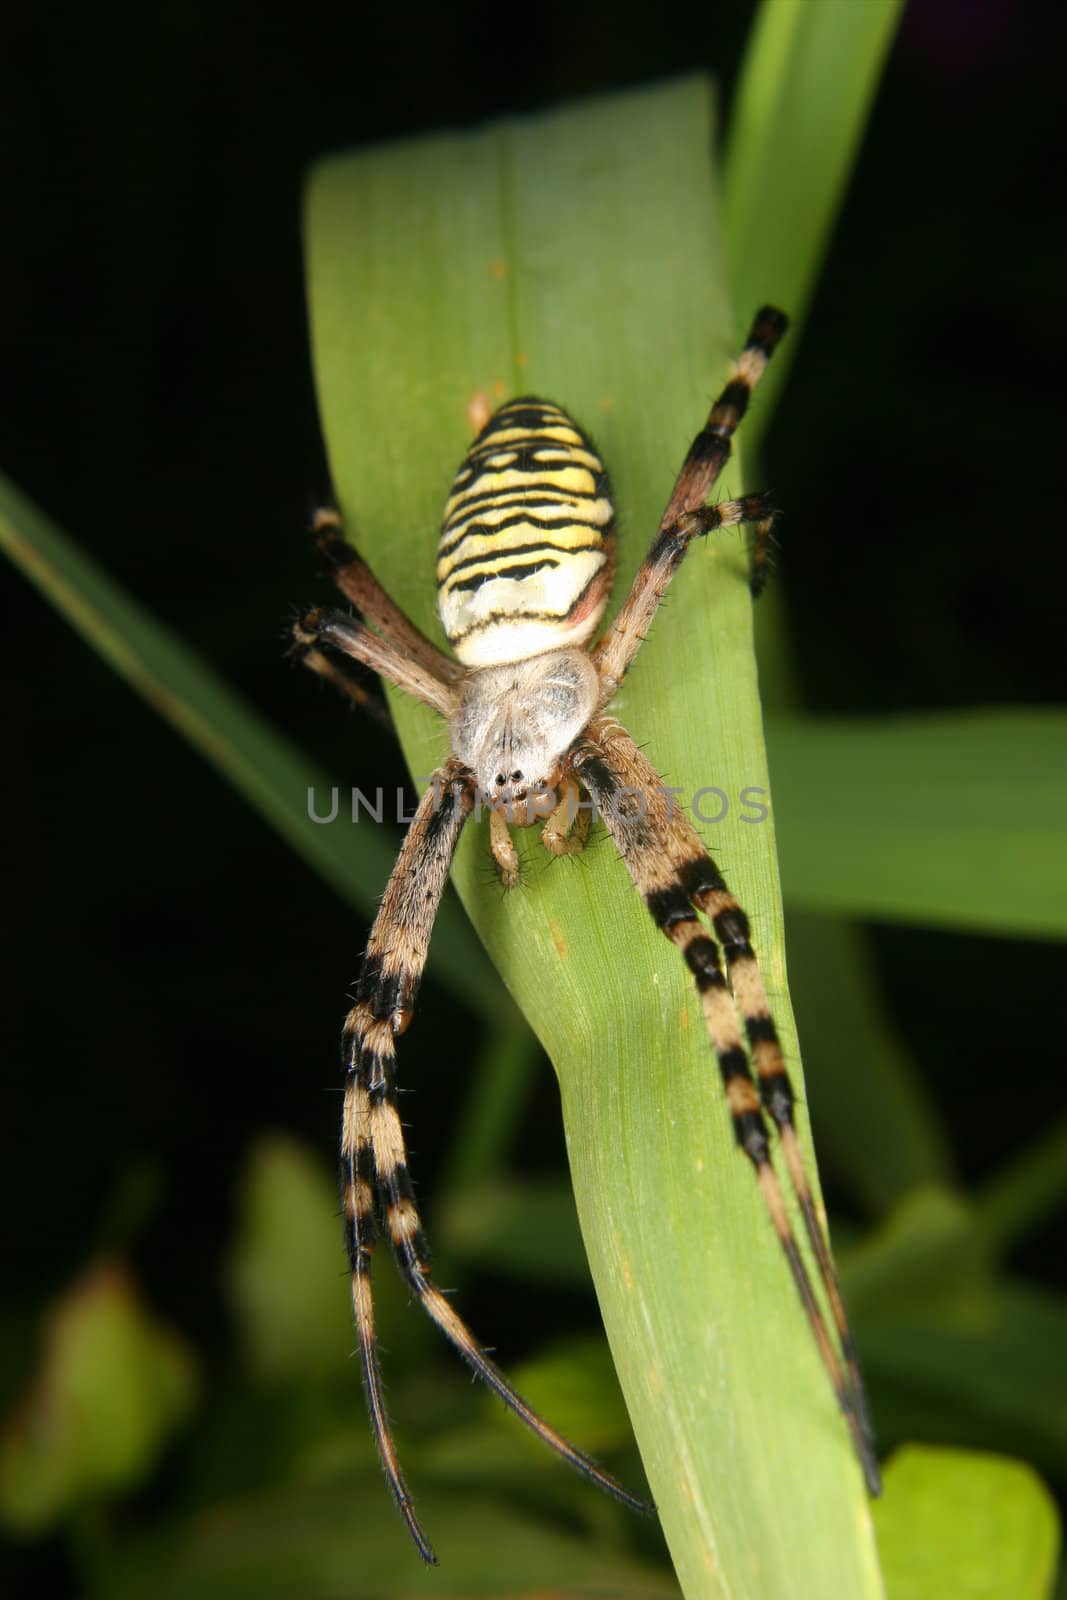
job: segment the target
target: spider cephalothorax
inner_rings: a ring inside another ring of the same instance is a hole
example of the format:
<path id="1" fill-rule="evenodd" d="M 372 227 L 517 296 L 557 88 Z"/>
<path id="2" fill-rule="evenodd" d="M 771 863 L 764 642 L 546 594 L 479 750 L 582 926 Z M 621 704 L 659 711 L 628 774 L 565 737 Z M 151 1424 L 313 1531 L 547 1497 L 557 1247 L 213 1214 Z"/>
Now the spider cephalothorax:
<path id="1" fill-rule="evenodd" d="M 593 717 L 599 698 L 599 680 L 588 653 L 572 648 L 475 670 L 465 682 L 451 727 L 453 753 L 473 775 L 488 804 L 510 806 L 518 822 L 518 806 L 532 793 L 548 794 L 556 789 L 565 754 Z"/>
<path id="2" fill-rule="evenodd" d="M 536 1434 L 603 1488 L 635 1507 L 643 1504 L 542 1420 L 515 1391 L 432 1281 L 395 1102 L 395 1038 L 406 1028 L 426 957 L 433 921 L 459 835 L 473 810 L 489 807 L 491 851 L 504 884 L 518 885 L 518 858 L 509 828 L 540 823 L 542 843 L 555 855 L 579 850 L 595 807 L 657 925 L 679 950 L 694 978 L 737 1139 L 752 1165 L 872 1493 L 879 1483 L 860 1377 L 833 1265 L 797 1142 L 792 1091 L 745 917 L 692 825 L 625 728 L 605 714 L 693 537 L 726 525 L 753 524 L 752 592 L 762 587 L 774 514 L 766 494 L 706 505 L 750 395 L 787 323 L 780 311 L 762 309 L 726 387 L 693 441 L 646 559 L 610 628 L 593 644 L 614 568 L 614 519 L 608 477 L 590 440 L 559 406 L 529 396 L 508 402 L 490 418 L 464 457 L 446 507 L 436 570 L 441 621 L 461 666 L 430 643 L 396 607 L 343 536 L 336 512 L 319 512 L 315 532 L 339 587 L 362 615 L 312 611 L 296 627 L 296 646 L 307 664 L 356 699 L 364 699 L 332 651 L 368 665 L 442 714 L 450 725 L 452 755 L 435 775 L 415 814 L 371 932 L 354 1003 L 344 1027 L 345 1101 L 340 1162 L 355 1315 L 371 1422 L 391 1489 L 423 1559 L 436 1560 L 415 1515 L 386 1416 L 374 1329 L 369 1267 L 379 1225 L 387 1229 L 401 1272 L 429 1314 L 474 1369 Z M 769 1151 L 768 1117 L 776 1129 L 837 1334 L 832 1339 L 797 1244 Z"/>

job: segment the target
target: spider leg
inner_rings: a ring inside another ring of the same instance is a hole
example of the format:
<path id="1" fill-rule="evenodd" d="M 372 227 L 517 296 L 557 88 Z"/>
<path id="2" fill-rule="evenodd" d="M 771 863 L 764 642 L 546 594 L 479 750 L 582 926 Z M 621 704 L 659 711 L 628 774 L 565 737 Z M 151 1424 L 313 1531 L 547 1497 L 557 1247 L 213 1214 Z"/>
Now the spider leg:
<path id="1" fill-rule="evenodd" d="M 629 669 L 650 626 L 658 606 L 693 537 L 729 522 L 752 521 L 757 525 L 749 576 L 754 595 L 764 583 L 774 514 L 767 497 L 756 495 L 708 509 L 704 504 L 731 451 L 731 440 L 745 412 L 750 397 L 788 323 L 783 313 L 769 306 L 759 310 L 732 376 L 712 408 L 705 425 L 690 447 L 653 542 L 614 621 L 592 654 L 602 681 L 601 707 L 609 703 Z M 716 520 L 714 512 L 727 513 Z"/>
<path id="2" fill-rule="evenodd" d="M 345 539 L 342 519 L 335 507 L 319 507 L 313 515 L 311 532 L 318 552 L 329 567 L 333 579 L 344 595 L 382 636 L 431 675 L 445 682 L 456 682 L 462 675 L 462 668 L 430 642 L 405 615 L 382 587 L 364 559 Z"/>
<path id="3" fill-rule="evenodd" d="M 649 1509 L 548 1424 L 528 1404 L 493 1363 L 430 1276 L 427 1247 L 415 1202 L 395 1090 L 395 1037 L 407 1027 L 426 959 L 432 926 L 458 838 L 474 803 L 473 782 L 454 758 L 439 769 L 419 805 L 389 881 L 368 942 L 354 1004 L 346 1020 L 342 1043 L 346 1075 L 341 1161 L 355 1312 L 371 1423 L 390 1488 L 422 1558 L 432 1565 L 436 1557 L 414 1514 L 410 1494 L 402 1474 L 383 1401 L 371 1302 L 370 1255 L 373 1245 L 373 1207 L 377 1195 L 401 1273 L 429 1315 L 472 1368 L 531 1431 L 587 1477 L 627 1505 L 642 1511 Z"/>
<path id="4" fill-rule="evenodd" d="M 457 691 L 451 684 L 436 676 L 416 660 L 405 656 L 400 648 L 381 635 L 375 633 L 362 622 L 339 611 L 316 608 L 302 615 L 294 627 L 294 648 L 301 653 L 316 652 L 322 656 L 321 646 L 327 645 L 371 668 L 403 690 L 431 707 L 449 721 L 455 710 Z"/>
<path id="5" fill-rule="evenodd" d="M 561 795 L 559 802 L 546 821 L 540 836 L 542 845 L 555 856 L 575 854 L 585 849 L 592 817 L 592 807 L 588 802 L 582 803 L 578 786 L 572 778 L 564 776 L 560 784 Z"/>
<path id="6" fill-rule="evenodd" d="M 507 818 L 503 810 L 491 809 L 490 814 L 490 846 L 498 876 L 504 888 L 512 889 L 518 886 L 521 880 L 521 871 L 518 853 L 511 834 Z"/>
<path id="7" fill-rule="evenodd" d="M 298 658 L 302 664 L 331 685 L 357 706 L 385 727 L 392 727 L 392 721 L 387 706 L 380 694 L 364 685 L 355 674 L 316 646 L 303 644 L 295 638 L 289 653 Z"/>
<path id="8" fill-rule="evenodd" d="M 797 1140 L 793 1116 L 793 1096 L 744 915 L 688 819 L 671 805 L 658 774 L 621 725 L 603 718 L 592 724 L 572 755 L 572 768 L 592 796 L 656 924 L 678 948 L 694 977 L 711 1043 L 717 1058 L 737 1140 L 751 1163 L 872 1494 L 879 1492 L 880 1480 L 854 1347 L 829 1249 L 817 1216 Z M 771 1162 L 764 1109 L 773 1117 L 779 1133 L 787 1168 L 810 1237 L 820 1277 L 839 1334 L 847 1371 L 843 1370 L 792 1229 L 782 1191 Z M 726 957 L 729 985 L 720 965 L 718 949 L 693 908 L 706 912 Z M 739 1011 L 749 1040 L 746 1050 L 738 1020 Z M 752 1078 L 750 1052 L 758 1083 Z"/>

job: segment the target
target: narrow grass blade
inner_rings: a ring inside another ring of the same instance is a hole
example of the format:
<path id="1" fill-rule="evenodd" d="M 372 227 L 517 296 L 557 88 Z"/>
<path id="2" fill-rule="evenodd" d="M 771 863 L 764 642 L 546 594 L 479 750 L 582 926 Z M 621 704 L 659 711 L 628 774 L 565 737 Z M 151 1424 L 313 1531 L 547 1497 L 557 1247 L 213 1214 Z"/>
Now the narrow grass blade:
<path id="1" fill-rule="evenodd" d="M 1061 1117 L 985 1183 L 977 1198 L 978 1219 L 992 1249 L 1003 1256 L 1017 1243 L 1033 1232 L 1048 1218 L 1067 1207 L 1067 1115 Z"/>
<path id="2" fill-rule="evenodd" d="M 821 261 L 853 170 L 885 55 L 902 9 L 901 0 L 871 0 L 846 6 L 834 0 L 765 0 L 756 14 L 733 107 L 724 160 L 724 238 L 736 324 L 741 325 L 747 304 L 770 298 L 790 310 L 796 336 L 811 299 Z M 835 1168 L 844 1161 L 853 1186 L 867 1204 L 883 1204 L 903 1193 L 909 1182 L 947 1175 L 946 1142 L 934 1107 L 902 1044 L 896 1039 L 871 973 L 863 932 L 827 917 L 795 927 L 790 917 L 790 970 L 799 1014 L 808 1019 L 807 1048 L 817 1102 L 835 1139 Z M 759 607 L 757 634 L 763 706 L 792 708 L 797 700 L 786 623 L 777 587 L 773 584 Z M 771 369 L 746 428 L 750 460 L 801 341 L 795 336 Z M 879 1127 L 879 1161 L 860 1161 L 852 1132 L 860 1124 Z M 782 847 L 784 888 L 792 909 L 793 853 Z M 778 763 L 776 800 L 788 805 L 789 770 Z M 826 1009 L 827 974 L 832 974 L 832 1009 Z M 851 1068 L 856 1058 L 867 1064 L 861 1079 Z"/>
<path id="3" fill-rule="evenodd" d="M 0 547 L 101 657 L 228 780 L 314 870 L 364 914 L 372 913 L 390 871 L 394 853 L 378 829 L 318 825 L 308 817 L 308 793 L 314 790 L 320 809 L 331 789 L 328 779 L 280 736 L 163 624 L 92 562 L 72 540 L 6 481 L 0 478 Z M 511 1011 L 464 918 L 453 904 L 442 907 L 443 936 L 434 957 L 437 970 L 477 1011 L 506 1016 Z"/>
<path id="4" fill-rule="evenodd" d="M 735 100 L 723 166 L 723 229 L 730 295 L 739 334 L 748 306 L 768 300 L 786 307 L 795 319 L 802 320 L 812 296 L 819 267 L 858 152 L 882 66 L 902 10 L 903 0 L 864 0 L 858 4 L 842 4 L 840 0 L 763 0 L 753 27 Z M 797 340 L 768 374 L 765 392 L 755 410 L 749 440 L 752 451 L 797 348 Z"/>
<path id="5" fill-rule="evenodd" d="M 800 910 L 787 899 L 786 935 L 790 984 L 808 1066 L 809 1110 L 818 1132 L 820 1156 L 862 1210 L 877 1217 L 917 1186 L 952 1181 L 953 1159 L 929 1084 L 909 1058 L 907 1047 L 879 999 L 874 961 L 860 932 L 835 916 Z M 775 782 L 775 796 L 782 793 L 788 777 L 780 773 Z M 782 852 L 783 886 L 788 884 L 786 855 Z"/>
<path id="6" fill-rule="evenodd" d="M 776 718 L 768 727 L 783 880 L 788 901 L 808 908 L 871 917 L 945 924 L 1002 934 L 1061 937 L 1067 935 L 1067 846 L 1062 822 L 1067 812 L 1067 713 L 1048 708 L 885 719 L 874 722 Z"/>
<path id="7" fill-rule="evenodd" d="M 471 406 L 527 391 L 561 401 L 593 432 L 614 476 L 621 534 L 620 592 L 647 548 L 686 445 L 726 374 L 733 341 L 709 174 L 710 124 L 706 86 L 691 81 L 491 127 L 474 135 L 444 135 L 329 160 L 312 175 L 308 214 L 310 296 L 317 377 L 334 475 L 344 510 L 380 576 L 419 624 L 440 639 L 432 578 L 437 526 L 453 473 L 469 441 Z M 580 859 L 549 864 L 534 840 L 524 840 L 524 890 L 506 897 L 488 885 L 485 826 L 470 828 L 455 870 L 460 891 L 502 974 L 557 1065 L 579 1212 L 609 1338 L 679 1577 L 688 1595 L 746 1598 L 881 1593 L 861 1478 L 745 1161 L 736 1151 L 692 989 L 677 956 L 657 934 L 602 835 Z M 766 785 L 743 549 L 730 533 L 693 552 L 616 708 L 670 783 L 686 788 Z M 792 1065 L 798 1061 L 786 995 L 772 826 L 731 830 L 721 861 L 753 920 Z M 445 730 L 418 707 L 393 701 L 412 770 L 427 773 L 448 747 Z"/>

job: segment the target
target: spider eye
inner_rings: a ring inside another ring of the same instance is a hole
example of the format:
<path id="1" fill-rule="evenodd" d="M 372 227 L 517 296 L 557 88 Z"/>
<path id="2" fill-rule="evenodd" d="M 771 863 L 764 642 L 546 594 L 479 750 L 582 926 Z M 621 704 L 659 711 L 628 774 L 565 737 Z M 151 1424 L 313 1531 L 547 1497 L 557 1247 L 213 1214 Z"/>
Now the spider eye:
<path id="1" fill-rule="evenodd" d="M 521 770 L 512 771 L 511 778 L 511 782 L 521 782 L 523 778 L 523 774 Z"/>
<path id="2" fill-rule="evenodd" d="M 505 775 L 499 772 L 496 776 L 495 781 L 498 786 L 503 786 L 505 782 Z"/>

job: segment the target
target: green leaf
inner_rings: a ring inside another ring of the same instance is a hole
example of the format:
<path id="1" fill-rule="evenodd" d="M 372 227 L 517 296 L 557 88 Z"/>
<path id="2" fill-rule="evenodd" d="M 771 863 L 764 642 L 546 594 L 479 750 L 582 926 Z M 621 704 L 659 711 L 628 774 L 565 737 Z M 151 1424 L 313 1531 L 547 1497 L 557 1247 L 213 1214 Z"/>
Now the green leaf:
<path id="1" fill-rule="evenodd" d="M 729 286 L 739 335 L 749 306 L 768 301 L 785 306 L 796 320 L 802 319 L 814 292 L 818 270 L 860 146 L 884 58 L 893 38 L 904 0 L 863 0 L 863 4 L 843 4 L 838 0 L 763 0 L 756 18 L 735 97 L 724 162 L 723 227 Z M 797 348 L 796 339 L 771 368 L 749 432 L 748 448 L 754 451 Z"/>
<path id="2" fill-rule="evenodd" d="M 1067 714 L 1053 709 L 902 717 L 871 722 L 789 717 L 767 725 L 784 885 L 789 902 L 823 911 L 955 925 L 1005 934 L 1064 936 L 1067 932 Z"/>
<path id="3" fill-rule="evenodd" d="M 543 1596 L 633 1596 L 635 1600 L 671 1600 L 678 1592 L 669 1575 L 623 1554 L 616 1543 L 576 1535 L 572 1519 L 537 1518 L 487 1493 L 422 1493 L 419 1505 L 438 1528 L 443 1571 L 427 1569 L 398 1548 L 378 1477 L 369 1475 L 298 1485 L 214 1506 L 169 1531 L 132 1543 L 110 1567 L 96 1594 L 97 1600 L 215 1600 L 401 1600 L 409 1596 L 491 1596 L 495 1600 L 543 1600 Z"/>
<path id="4" fill-rule="evenodd" d="M 1060 1530 L 1053 1500 L 1037 1475 L 1024 1463 L 986 1454 L 913 1446 L 899 1450 L 887 1466 L 884 1497 L 875 1508 L 875 1522 L 890 1600 L 1046 1600 L 1052 1593 Z"/>
<path id="5" fill-rule="evenodd" d="M 985 1186 L 979 1197 L 978 1210 L 982 1227 L 993 1248 L 1003 1253 L 1051 1214 L 1063 1208 L 1067 1200 L 1067 1117 L 1061 1117 L 1052 1127 L 1045 1131 L 1020 1154 L 1009 1161 Z"/>
<path id="6" fill-rule="evenodd" d="M 99 569 L 73 541 L 0 476 L 0 547 L 101 657 L 228 780 L 313 869 L 365 914 L 373 911 L 392 864 L 393 849 L 374 828 L 317 824 L 309 817 L 308 794 L 314 790 L 320 812 L 331 789 L 328 780 L 247 705 L 157 618 Z M 507 1015 L 510 1011 L 489 966 L 455 905 L 445 904 L 441 913 L 445 934 L 434 956 L 438 971 L 473 1008 L 487 1015 Z"/>
<path id="7" fill-rule="evenodd" d="M 879 1215 L 917 1186 L 951 1181 L 952 1158 L 930 1088 L 909 1057 L 906 1046 L 881 1003 L 875 966 L 864 939 L 839 919 L 790 908 L 785 929 L 791 990 L 808 1063 L 809 1109 L 818 1130 L 821 1157 L 864 1210 Z M 776 780 L 775 796 L 782 793 L 785 779 Z"/>
<path id="8" fill-rule="evenodd" d="M 769 298 L 790 309 L 795 335 L 775 359 L 746 424 L 746 448 L 751 460 L 801 341 L 797 336 L 859 147 L 883 60 L 902 9 L 901 0 L 867 0 L 861 5 L 841 5 L 838 0 L 765 0 L 757 16 L 734 100 L 724 165 L 724 236 L 737 327 L 747 306 Z M 948 1155 L 936 1111 L 891 1024 L 877 990 L 862 931 L 825 918 L 795 919 L 791 877 L 797 857 L 782 843 L 783 886 L 790 909 L 789 950 L 791 982 L 811 1068 L 812 1099 L 832 1147 L 834 1166 L 865 1206 L 882 1209 L 914 1183 L 948 1176 Z M 797 701 L 780 587 L 772 584 L 758 609 L 757 632 L 763 707 L 793 707 Z M 851 1130 L 859 1124 L 878 1129 L 878 1161 L 861 1161 Z M 778 805 L 787 804 L 789 776 L 772 747 Z M 828 979 L 834 986 L 831 1006 L 825 1005 Z"/>
<path id="9" fill-rule="evenodd" d="M 481 1263 L 525 1279 L 589 1287 L 589 1267 L 577 1228 L 572 1190 L 563 1179 L 487 1182 L 462 1188 L 436 1213 L 441 1237 L 452 1255 L 461 1260 Z"/>
<path id="10" fill-rule="evenodd" d="M 886 1439 L 920 1436 L 982 1447 L 992 1444 L 1024 1454 L 1050 1473 L 1067 1472 L 1067 1401 L 1063 1381 L 1063 1351 L 1067 1344 L 1067 1300 L 1015 1280 L 1001 1279 L 958 1295 L 955 1303 L 910 1304 L 869 1315 L 859 1306 L 855 1320 L 875 1396 L 875 1411 Z"/>
<path id="11" fill-rule="evenodd" d="M 42 1530 L 85 1504 L 137 1487 L 193 1404 L 196 1386 L 193 1363 L 183 1343 L 146 1310 L 124 1269 L 105 1264 L 91 1271 L 50 1313 L 43 1333 L 38 1371 L 29 1389 L 0 1432 L 0 1518 L 23 1534 Z"/>
<path id="12" fill-rule="evenodd" d="M 294 1141 L 278 1136 L 258 1140 L 242 1175 L 237 1235 L 228 1270 L 230 1292 L 242 1330 L 242 1346 L 254 1375 L 266 1379 L 334 1379 L 344 1370 L 352 1347 L 351 1304 L 347 1281 L 339 1271 L 340 1241 L 336 1188 L 316 1161 Z"/>
<path id="13" fill-rule="evenodd" d="M 726 375 L 734 345 L 708 167 L 711 134 L 706 87 L 691 81 L 460 135 L 445 135 L 329 160 L 314 173 L 308 203 L 310 301 L 317 376 L 335 483 L 351 527 L 385 584 L 423 629 L 439 639 L 432 572 L 441 506 L 469 439 L 472 402 L 537 391 L 560 401 L 591 429 L 613 474 L 620 517 L 620 594 L 647 549 L 685 447 Z M 579 1214 L 614 1356 L 678 1573 L 687 1593 L 741 1596 L 880 1593 L 860 1475 L 750 1172 L 735 1147 L 692 988 L 677 956 L 656 932 L 602 835 L 580 860 L 551 863 L 526 839 L 524 891 L 504 898 L 487 887 L 485 826 L 470 828 L 454 875 L 478 929 L 557 1067 Z M 742 543 L 729 532 L 691 554 L 615 708 L 671 784 L 697 787 L 766 785 Z M 732 886 L 752 913 L 791 1063 L 798 1059 L 785 988 L 772 826 L 733 829 L 721 852 Z M 448 749 L 445 730 L 428 713 L 392 697 L 411 769 L 427 775 Z"/>
<path id="14" fill-rule="evenodd" d="M 983 1210 L 951 1190 L 932 1188 L 911 1193 L 878 1230 L 842 1258 L 842 1278 L 871 1384 L 876 1418 L 883 1440 L 920 1437 L 999 1448 L 1025 1455 L 1051 1473 L 1067 1471 L 1067 1393 L 1063 1381 L 1063 1351 L 1067 1346 L 1067 1298 L 993 1272 L 997 1238 L 986 1231 Z"/>

